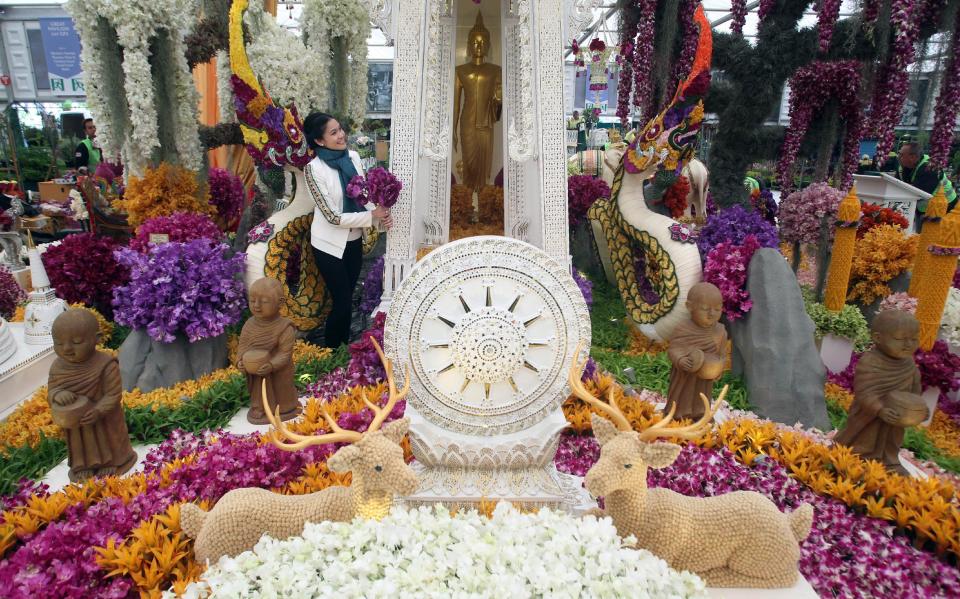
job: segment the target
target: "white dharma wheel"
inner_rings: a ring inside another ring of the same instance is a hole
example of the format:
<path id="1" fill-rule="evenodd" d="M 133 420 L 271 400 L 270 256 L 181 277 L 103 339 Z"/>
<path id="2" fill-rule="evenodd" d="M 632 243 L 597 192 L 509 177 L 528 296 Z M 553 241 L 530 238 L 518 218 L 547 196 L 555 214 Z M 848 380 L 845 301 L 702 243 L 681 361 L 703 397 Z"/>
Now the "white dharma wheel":
<path id="1" fill-rule="evenodd" d="M 425 418 L 442 429 L 468 435 L 505 435 L 530 428 L 558 409 L 568 394 L 567 376 L 576 347 L 581 346 L 581 359 L 590 351 L 591 325 L 585 301 L 569 270 L 534 246 L 511 238 L 488 236 L 463 239 L 438 248 L 418 263 L 401 284 L 391 303 L 385 327 L 385 345 L 400 377 L 400 367 L 411 367 L 411 404 Z"/>

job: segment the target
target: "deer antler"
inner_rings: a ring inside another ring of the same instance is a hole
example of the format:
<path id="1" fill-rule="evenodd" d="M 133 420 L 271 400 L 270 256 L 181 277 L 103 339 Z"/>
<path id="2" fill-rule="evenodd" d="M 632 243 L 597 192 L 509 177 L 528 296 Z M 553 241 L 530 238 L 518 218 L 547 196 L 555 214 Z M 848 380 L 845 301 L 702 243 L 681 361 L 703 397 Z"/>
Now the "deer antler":
<path id="1" fill-rule="evenodd" d="M 578 359 L 582 346 L 580 341 L 575 351 L 568 377 L 568 381 L 572 392 L 576 397 L 597 408 L 609 416 L 620 431 L 633 431 L 632 426 L 617 404 L 614 395 L 614 390 L 611 386 L 608 396 L 609 403 L 604 403 L 592 395 L 585 387 L 581 379 L 588 358 L 581 363 Z"/>
<path id="2" fill-rule="evenodd" d="M 266 377 L 262 382 L 262 401 L 264 410 L 270 422 L 274 428 L 268 434 L 270 440 L 276 447 L 288 451 L 296 451 L 309 446 L 329 443 L 344 442 L 353 443 L 359 441 L 364 435 L 360 432 L 341 429 L 324 409 L 323 414 L 333 432 L 320 435 L 302 435 L 289 430 L 281 420 L 279 405 L 276 409 L 276 413 L 271 412 L 267 396 L 267 388 Z M 278 433 L 285 439 L 291 442 L 286 442 L 278 438 Z"/>
<path id="3" fill-rule="evenodd" d="M 695 439 L 701 436 L 711 421 L 719 405 L 723 402 L 728 391 L 729 386 L 725 384 L 716 402 L 711 406 L 709 399 L 702 392 L 700 396 L 705 408 L 705 413 L 697 422 L 683 427 L 671 428 L 665 428 L 672 421 L 676 406 L 675 403 L 665 418 L 640 433 L 640 440 L 649 441 L 659 437 L 676 437 L 686 439 Z"/>
<path id="4" fill-rule="evenodd" d="M 389 390 L 388 400 L 385 406 L 381 408 L 369 401 L 365 393 L 361 394 L 364 402 L 375 414 L 374 418 L 366 432 L 373 432 L 379 429 L 382 424 L 386 419 L 398 401 L 406 396 L 410 389 L 410 381 L 409 368 L 404 368 L 405 379 L 403 388 L 398 392 L 395 384 L 395 380 L 391 361 L 384 354 L 381 347 L 374 337 L 370 338 L 379 357 L 384 366 L 388 382 Z"/>

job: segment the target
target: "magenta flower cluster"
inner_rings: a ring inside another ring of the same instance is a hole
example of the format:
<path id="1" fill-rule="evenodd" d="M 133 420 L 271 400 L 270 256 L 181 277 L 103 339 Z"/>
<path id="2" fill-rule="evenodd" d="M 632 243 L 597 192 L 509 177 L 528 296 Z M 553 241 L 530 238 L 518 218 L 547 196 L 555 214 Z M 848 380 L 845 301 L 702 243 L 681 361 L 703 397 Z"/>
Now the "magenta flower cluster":
<path id="1" fill-rule="evenodd" d="M 368 171 L 365 178 L 359 175 L 353 177 L 347 186 L 347 195 L 362 204 L 370 202 L 376 205 L 388 208 L 392 207 L 396 202 L 402 189 L 402 182 L 388 170 L 381 167 L 376 167 Z"/>
<path id="2" fill-rule="evenodd" d="M 746 5 L 747 4 L 746 0 L 731 0 L 731 4 L 730 13 L 732 17 L 731 26 L 732 33 L 738 36 L 742 36 L 742 30 L 748 13 Z"/>
<path id="3" fill-rule="evenodd" d="M 697 242 L 701 255 L 705 260 L 715 245 L 725 242 L 738 246 L 743 244 L 747 237 L 753 236 L 760 247 L 777 248 L 779 243 L 778 233 L 776 227 L 766 220 L 760 213 L 746 209 L 740 205 L 734 205 L 708 217 L 706 224 L 700 231 Z"/>
<path id="4" fill-rule="evenodd" d="M 116 164 L 105 161 L 99 163 L 94 172 L 94 179 L 104 179 L 107 184 L 113 184 L 114 180 L 123 176 L 124 169 L 122 164 Z"/>
<path id="5" fill-rule="evenodd" d="M 729 323 L 747 314 L 752 307 L 752 301 L 746 287 L 750 261 L 757 250 L 761 247 L 754 235 L 748 235 L 740 246 L 729 242 L 723 242 L 714 246 L 707 256 L 703 274 L 704 281 L 711 283 L 718 287 L 723 298 L 724 313 Z"/>
<path id="6" fill-rule="evenodd" d="M 129 268 L 115 257 L 115 251 L 120 247 L 114 239 L 107 237 L 99 237 L 92 233 L 83 233 L 66 236 L 59 244 L 49 246 L 42 256 L 42 261 L 52 285 L 56 291 L 56 295 L 69 303 L 81 303 L 96 308 L 109 317 L 111 310 L 111 301 L 115 287 L 126 284 L 129 279 Z"/>
<path id="7" fill-rule="evenodd" d="M 760 0 L 758 11 L 758 17 L 761 24 L 763 23 L 770 14 L 776 5 L 778 0 Z"/>
<path id="8" fill-rule="evenodd" d="M 349 346 L 349 350 L 351 358 L 347 368 L 347 375 L 355 384 L 368 385 L 384 379 L 386 374 L 381 361 L 372 342 L 371 337 L 375 339 L 382 349 L 386 313 L 378 312 L 375 316 L 371 327 L 361 335 L 360 339 Z M 403 377 L 398 370 L 395 375 Z"/>
<path id="9" fill-rule="evenodd" d="M 673 74 L 673 82 L 679 85 L 689 74 L 695 58 L 699 37 L 699 29 L 694 19 L 696 10 L 699 5 L 699 0 L 681 0 L 679 15 L 681 30 L 681 51 L 674 65 Z"/>
<path id="10" fill-rule="evenodd" d="M 224 243 L 212 243 L 206 239 L 196 239 L 181 243 L 173 242 L 154 246 L 147 255 L 128 248 L 117 250 L 116 255 L 120 264 L 130 269 L 130 283 L 116 289 L 113 302 L 117 322 L 133 328 L 145 330 L 151 338 L 166 343 L 174 341 L 177 335 L 183 333 L 192 342 L 222 334 L 228 326 L 238 321 L 246 304 L 245 286 L 242 277 L 246 256 L 241 253 L 231 254 L 231 249 Z"/>
<path id="11" fill-rule="evenodd" d="M 821 110 L 829 100 L 836 100 L 840 114 L 845 124 L 843 167 L 841 187 L 846 190 L 852 183 L 852 176 L 858 163 L 858 152 L 861 133 L 861 105 L 859 97 L 860 83 L 860 63 L 855 60 L 840 61 L 815 61 L 798 69 L 790 79 L 790 124 L 784 139 L 777 167 L 782 189 L 787 192 L 794 188 L 793 167 L 803 139 L 815 114 Z"/>
<path id="12" fill-rule="evenodd" d="M 322 445 L 295 452 L 283 451 L 269 444 L 260 444 L 258 434 L 242 437 L 221 432 L 194 438 L 190 434 L 176 433 L 148 455 L 145 474 L 156 474 L 164 464 L 177 457 L 194 454 L 197 460 L 172 471 L 169 486 L 161 486 L 159 480 L 150 480 L 145 491 L 127 503 L 118 498 L 108 498 L 85 508 L 80 504 L 69 507 L 61 518 L 27 539 L 25 543 L 8 554 L 0 564 L 0 588 L 4 597 L 12 599 L 35 599 L 39 597 L 77 597 L 124 598 L 135 594 L 133 581 L 127 576 L 107 577 L 97 564 L 93 545 L 105 545 L 110 538 L 121 541 L 137 526 L 175 503 L 205 499 L 216 501 L 229 490 L 242 487 L 276 488 L 284 486 L 299 477 L 307 464 L 326 459 L 334 450 L 333 445 Z"/>
<path id="13" fill-rule="evenodd" d="M 575 226 L 585 219 L 588 210 L 597 199 L 611 197 L 611 191 L 607 183 L 601 179 L 586 175 L 573 175 L 568 178 L 568 209 L 569 225 Z"/>
<path id="14" fill-rule="evenodd" d="M 237 227 L 244 203 L 245 192 L 243 184 L 240 178 L 234 174 L 224 169 L 214 167 L 209 169 L 208 175 L 209 193 L 209 204 L 215 207 L 219 220 L 228 231 L 233 231 Z"/>
<path id="15" fill-rule="evenodd" d="M 223 239 L 223 234 L 217 226 L 209 216 L 197 213 L 180 211 L 169 215 L 151 218 L 143 222 L 137 229 L 135 237 L 130 241 L 129 248 L 142 253 L 148 252 L 151 247 L 150 236 L 158 234 L 167 235 L 169 242 L 184 242 L 196 239 L 206 239 L 216 243 Z"/>
<path id="16" fill-rule="evenodd" d="M 835 27 L 839 14 L 841 0 L 820 0 L 818 10 L 818 48 L 819 52 L 825 54 L 829 49 Z"/>
<path id="17" fill-rule="evenodd" d="M 878 139 L 876 150 L 878 156 L 884 157 L 893 148 L 895 129 L 901 118 L 901 111 L 909 89 L 910 76 L 908 70 L 915 58 L 915 51 L 919 33 L 919 21 L 922 3 L 915 0 L 890 0 L 890 27 L 893 38 L 887 62 L 881 69 L 877 78 L 872 107 L 870 112 L 873 123 L 873 133 Z"/>
<path id="18" fill-rule="evenodd" d="M 839 204 L 843 197 L 842 192 L 829 186 L 825 183 L 816 183 L 801 191 L 795 191 L 782 200 L 779 209 L 780 233 L 784 241 L 795 243 L 817 243 L 820 236 L 821 221 L 825 216 L 831 227 L 831 235 Z"/>
<path id="19" fill-rule="evenodd" d="M 960 357 L 951 352 L 948 344 L 942 340 L 937 340 L 929 351 L 918 349 L 914 357 L 921 374 L 921 382 L 924 389 L 933 388 L 938 388 L 940 392 L 946 394 L 960 389 Z"/>
<path id="20" fill-rule="evenodd" d="M 10 271 L 4 266 L 0 266 L 0 316 L 7 318 L 11 317 L 18 305 L 26 301 L 27 297 L 25 291 L 18 283 Z"/>
<path id="21" fill-rule="evenodd" d="M 930 137 L 930 161 L 936 168 L 943 168 L 948 161 L 953 137 L 954 126 L 960 107 L 960 40 L 955 36 L 951 46 L 951 52 L 947 68 L 941 83 L 942 87 L 938 95 L 934 112 L 935 116 L 935 122 Z M 954 31 L 960 31 L 960 10 L 955 18 Z"/>
<path id="22" fill-rule="evenodd" d="M 379 306 L 383 290 L 383 281 L 385 265 L 385 259 L 383 255 L 374 260 L 362 283 L 361 300 L 359 307 L 359 311 L 364 314 L 370 314 Z"/>
<path id="23" fill-rule="evenodd" d="M 641 118 L 645 119 L 650 117 L 653 109 L 653 84 L 652 77 L 655 36 L 656 38 L 655 24 L 657 0 L 637 0 L 637 9 L 639 13 L 636 38 L 633 45 L 632 69 L 633 79 L 633 105 Z"/>

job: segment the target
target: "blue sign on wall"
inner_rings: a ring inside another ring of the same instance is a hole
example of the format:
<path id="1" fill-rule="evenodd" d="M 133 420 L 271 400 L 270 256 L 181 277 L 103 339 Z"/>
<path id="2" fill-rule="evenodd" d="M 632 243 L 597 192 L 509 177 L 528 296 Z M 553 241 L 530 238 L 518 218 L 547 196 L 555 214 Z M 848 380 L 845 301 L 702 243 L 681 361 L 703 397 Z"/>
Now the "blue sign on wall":
<path id="1" fill-rule="evenodd" d="M 81 44 L 80 39 L 75 29 L 72 19 L 66 18 L 41 18 L 39 21 L 51 90 L 54 95 L 84 95 L 84 90 L 80 58 Z"/>

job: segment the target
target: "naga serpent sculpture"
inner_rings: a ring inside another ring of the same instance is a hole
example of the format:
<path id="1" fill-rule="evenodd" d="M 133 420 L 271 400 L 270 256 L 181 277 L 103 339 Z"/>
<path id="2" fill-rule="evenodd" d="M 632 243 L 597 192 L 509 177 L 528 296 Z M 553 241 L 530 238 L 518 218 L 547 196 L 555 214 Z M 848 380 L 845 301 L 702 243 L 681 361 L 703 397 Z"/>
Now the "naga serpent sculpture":
<path id="1" fill-rule="evenodd" d="M 610 199 L 595 202 L 588 213 L 589 218 L 598 222 L 604 234 L 596 240 L 608 248 L 614 276 L 628 314 L 644 335 L 658 341 L 668 338 L 673 329 L 686 315 L 684 306 L 689 289 L 701 280 L 702 268 L 700 254 L 689 231 L 671 218 L 653 212 L 645 204 L 642 184 L 660 169 L 680 174 L 693 159 L 694 147 L 703 117 L 703 97 L 709 88 L 712 45 L 711 29 L 701 5 L 694 16 L 699 29 L 696 55 L 689 75 L 679 86 L 670 104 L 644 127 L 627 149 L 611 149 L 604 154 L 605 171 L 613 174 Z M 702 217 L 706 194 L 705 185 L 697 185 L 701 197 L 697 210 Z"/>

